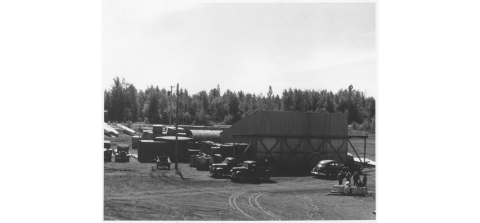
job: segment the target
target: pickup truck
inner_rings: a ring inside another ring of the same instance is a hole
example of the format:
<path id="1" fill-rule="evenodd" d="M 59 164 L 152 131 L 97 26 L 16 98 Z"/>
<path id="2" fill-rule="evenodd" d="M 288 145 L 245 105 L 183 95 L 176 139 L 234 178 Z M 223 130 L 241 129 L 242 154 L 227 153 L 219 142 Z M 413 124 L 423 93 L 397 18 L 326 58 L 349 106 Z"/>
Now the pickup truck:
<path id="1" fill-rule="evenodd" d="M 242 183 L 251 180 L 257 180 L 270 181 L 271 168 L 267 166 L 257 165 L 259 164 L 255 161 L 244 161 L 242 166 L 240 167 L 233 167 L 230 172 L 231 174 L 231 181 L 234 182 L 238 182 Z"/>
<path id="2" fill-rule="evenodd" d="M 229 173 L 232 168 L 237 166 L 236 161 L 236 159 L 231 157 L 227 157 L 224 161 L 220 163 L 212 164 L 210 167 L 210 173 L 212 177 L 217 177 L 230 174 Z"/>

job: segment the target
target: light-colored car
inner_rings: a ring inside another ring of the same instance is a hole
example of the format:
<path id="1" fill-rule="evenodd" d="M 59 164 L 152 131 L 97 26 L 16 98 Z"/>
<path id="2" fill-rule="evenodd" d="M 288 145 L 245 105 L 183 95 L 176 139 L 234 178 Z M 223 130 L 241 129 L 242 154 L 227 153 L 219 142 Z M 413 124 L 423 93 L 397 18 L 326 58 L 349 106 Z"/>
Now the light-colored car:
<path id="1" fill-rule="evenodd" d="M 331 175 L 335 175 L 339 173 L 345 167 L 344 164 L 334 160 L 322 160 L 312 169 L 311 173 L 318 176 L 322 175 L 326 175 L 328 177 Z"/>

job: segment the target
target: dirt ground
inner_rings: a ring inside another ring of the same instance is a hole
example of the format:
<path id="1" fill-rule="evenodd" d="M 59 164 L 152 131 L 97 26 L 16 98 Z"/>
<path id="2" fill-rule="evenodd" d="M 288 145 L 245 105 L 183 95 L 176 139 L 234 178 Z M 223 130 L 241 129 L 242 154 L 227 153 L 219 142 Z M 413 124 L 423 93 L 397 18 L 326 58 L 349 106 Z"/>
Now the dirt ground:
<path id="1" fill-rule="evenodd" d="M 179 168 L 185 180 L 175 173 L 174 163 L 171 170 L 151 170 L 152 163 L 139 163 L 135 158 L 131 158 L 129 163 L 104 163 L 104 220 L 240 220 L 244 221 L 259 220 L 375 220 L 375 174 L 375 168 L 365 169 L 368 174 L 368 189 L 371 193 L 366 197 L 350 196 L 326 196 L 337 182 L 335 178 L 327 179 L 314 177 L 309 175 L 299 176 L 271 176 L 271 182 L 257 182 L 240 184 L 231 182 L 228 177 L 217 179 L 210 177 L 209 171 L 198 171 L 185 163 L 179 163 Z M 130 136 L 122 134 L 116 138 L 105 137 L 105 140 L 111 140 L 113 149 L 118 144 L 131 144 Z M 367 142 L 367 150 L 366 157 L 375 160 L 375 140 L 372 136 Z M 353 139 L 352 143 L 363 158 L 363 140 Z M 131 150 L 131 154 L 136 154 L 137 150 Z"/>

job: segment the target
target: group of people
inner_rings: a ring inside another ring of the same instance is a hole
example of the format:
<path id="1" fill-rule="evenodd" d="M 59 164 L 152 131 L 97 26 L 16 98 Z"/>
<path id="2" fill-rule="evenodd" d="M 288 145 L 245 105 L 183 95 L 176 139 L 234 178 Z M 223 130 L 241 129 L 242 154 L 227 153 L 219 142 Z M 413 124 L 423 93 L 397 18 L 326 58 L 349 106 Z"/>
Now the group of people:
<path id="1" fill-rule="evenodd" d="M 338 174 L 337 178 L 339 182 L 339 185 L 343 185 L 343 179 L 346 179 L 346 184 L 350 184 L 352 181 L 352 177 L 353 179 L 353 186 L 360 187 L 366 187 L 367 182 L 367 178 L 366 174 L 363 174 L 363 178 L 364 179 L 360 180 L 360 174 L 357 170 L 353 175 L 348 171 L 346 171 L 346 173 L 343 171 L 342 171 Z"/>

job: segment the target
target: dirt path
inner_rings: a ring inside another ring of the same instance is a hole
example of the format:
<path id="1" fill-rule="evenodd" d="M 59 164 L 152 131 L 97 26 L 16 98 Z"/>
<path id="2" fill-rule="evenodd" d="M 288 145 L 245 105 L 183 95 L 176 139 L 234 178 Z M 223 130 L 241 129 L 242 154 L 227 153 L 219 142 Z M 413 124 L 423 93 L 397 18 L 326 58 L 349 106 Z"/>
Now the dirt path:
<path id="1" fill-rule="evenodd" d="M 145 163 L 140 163 L 133 157 L 129 163 L 104 163 L 104 220 L 168 220 L 172 221 L 187 220 L 231 220 L 254 221 L 299 220 L 375 220 L 375 196 L 359 197 L 337 196 L 326 196 L 333 186 L 337 183 L 335 179 L 320 179 L 309 176 L 279 177 L 272 177 L 269 183 L 250 183 L 240 184 L 231 182 L 228 178 L 215 179 L 211 177 L 207 171 L 198 171 L 183 163 L 179 165 L 185 180 L 176 175 L 174 170 L 167 170 L 151 171 L 151 164 Z M 375 172 L 373 168 L 369 177 L 369 190 L 375 193 Z"/>
<path id="2" fill-rule="evenodd" d="M 299 179 L 282 183 L 268 184 L 233 184 L 226 188 L 193 188 L 163 191 L 153 191 L 135 192 L 127 196 L 120 194 L 105 196 L 105 220 L 117 219 L 158 220 L 248 220 L 314 220 L 337 219 L 374 219 L 373 215 L 366 214 L 374 210 L 374 199 L 370 197 L 357 198 L 349 197 L 331 197 L 325 196 L 333 183 L 328 181 L 304 181 L 307 179 Z M 354 208 L 356 213 L 366 206 L 372 209 L 358 215 L 350 214 L 344 215 L 348 210 L 342 210 L 342 207 Z M 169 179 L 164 182 L 169 183 L 173 179 Z M 299 187 L 300 183 L 304 184 Z"/>

